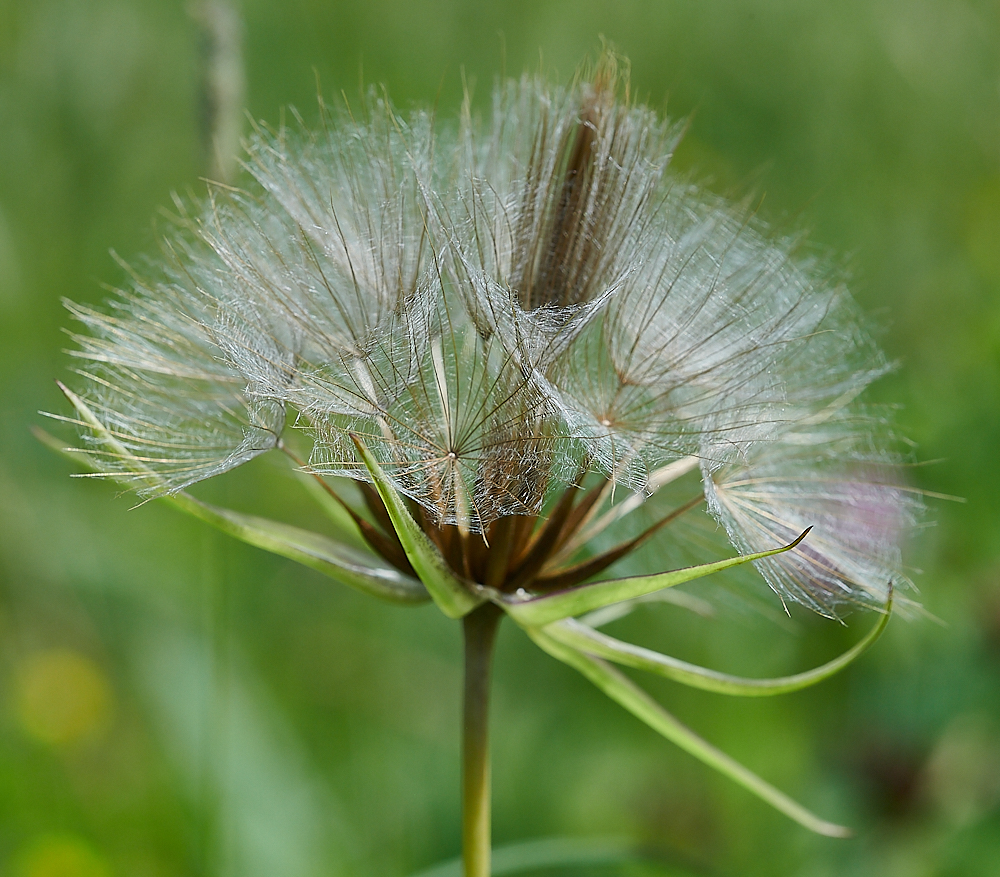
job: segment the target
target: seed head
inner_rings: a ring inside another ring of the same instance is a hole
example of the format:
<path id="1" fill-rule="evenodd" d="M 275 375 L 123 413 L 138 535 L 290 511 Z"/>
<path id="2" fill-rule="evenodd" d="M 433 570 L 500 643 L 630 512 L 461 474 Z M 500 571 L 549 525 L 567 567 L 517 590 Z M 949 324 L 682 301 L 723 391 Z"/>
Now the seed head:
<path id="1" fill-rule="evenodd" d="M 559 89 L 530 76 L 498 86 L 487 119 L 476 116 L 467 100 L 454 124 L 437 127 L 428 113 L 401 114 L 374 92 L 359 112 L 323 110 L 319 132 L 258 129 L 247 146 L 248 189 L 213 186 L 203 207 L 179 208 L 160 263 L 147 277 L 136 274 L 105 313 L 68 305 L 88 331 L 76 336 L 86 384 L 83 396 L 108 432 L 85 431 L 96 464 L 116 477 L 134 477 L 145 494 L 173 493 L 278 446 L 288 425 L 308 436 L 312 472 L 368 479 L 352 435 L 362 440 L 449 558 L 448 528 L 479 536 L 480 547 L 451 563 L 462 575 L 511 587 L 578 579 L 545 566 L 594 521 L 571 497 L 588 475 L 640 495 L 654 492 L 671 462 L 699 459 L 708 506 L 741 551 L 758 553 L 786 543 L 811 524 L 814 533 L 798 551 L 760 561 L 760 569 L 777 593 L 830 615 L 842 604 L 884 602 L 890 583 L 900 583 L 898 540 L 917 508 L 895 481 L 896 462 L 875 421 L 850 414 L 855 396 L 887 366 L 860 328 L 849 295 L 796 253 L 796 240 L 775 237 L 744 211 L 668 172 L 680 128 L 628 99 L 627 76 L 606 56 L 593 74 Z M 506 533 L 512 557 L 499 573 L 484 551 Z M 545 509 L 550 515 L 550 545 L 532 522 Z"/>

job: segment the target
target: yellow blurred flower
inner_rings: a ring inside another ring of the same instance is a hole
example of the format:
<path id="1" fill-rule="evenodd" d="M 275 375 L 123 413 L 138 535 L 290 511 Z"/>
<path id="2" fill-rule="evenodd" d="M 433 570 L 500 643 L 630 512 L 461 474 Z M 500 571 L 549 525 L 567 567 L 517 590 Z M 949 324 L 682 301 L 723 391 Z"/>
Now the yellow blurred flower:
<path id="1" fill-rule="evenodd" d="M 93 660 L 78 652 L 66 649 L 53 649 L 36 653 L 24 661 L 16 674 L 17 712 L 22 728 L 31 736 L 48 744 L 63 745 L 97 735 L 109 725 L 113 708 L 113 695 L 107 677 Z"/>
<path id="2" fill-rule="evenodd" d="M 43 835 L 30 843 L 18 857 L 13 874 L 17 877 L 110 877 L 112 871 L 106 860 L 88 844 L 80 838 L 70 835 Z"/>

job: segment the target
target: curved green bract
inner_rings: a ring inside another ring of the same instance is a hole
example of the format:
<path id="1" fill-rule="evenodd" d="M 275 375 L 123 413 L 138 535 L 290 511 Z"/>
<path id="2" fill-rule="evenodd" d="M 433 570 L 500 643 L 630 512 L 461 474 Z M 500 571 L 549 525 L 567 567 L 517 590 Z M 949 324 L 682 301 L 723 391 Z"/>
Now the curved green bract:
<path id="1" fill-rule="evenodd" d="M 555 640 L 539 629 L 529 627 L 526 632 L 541 648 L 557 659 L 580 672 L 608 696 L 660 734 L 709 766 L 717 770 L 801 825 L 819 834 L 834 837 L 847 837 L 852 834 L 848 828 L 823 820 L 739 763 L 701 738 L 679 721 L 630 680 L 604 661 L 578 651 Z"/>
<path id="2" fill-rule="evenodd" d="M 452 571 L 438 549 L 414 520 L 402 499 L 387 477 L 379 464 L 359 436 L 352 432 L 351 436 L 381 498 L 401 544 L 413 568 L 442 612 L 450 618 L 461 618 L 483 602 L 483 598 L 473 593 Z"/>
<path id="3" fill-rule="evenodd" d="M 420 582 L 392 568 L 372 566 L 369 561 L 375 558 L 313 532 L 267 519 L 242 514 L 205 503 L 184 492 L 163 497 L 164 501 L 247 543 L 298 562 L 365 593 L 398 603 L 425 603 L 431 597 Z"/>
<path id="4" fill-rule="evenodd" d="M 865 652 L 882 635 L 891 615 L 891 595 L 878 623 L 861 641 L 838 657 L 814 669 L 797 674 L 777 678 L 755 679 L 725 674 L 682 661 L 655 651 L 613 638 L 594 629 L 575 619 L 566 619 L 547 626 L 544 633 L 562 644 L 596 657 L 657 674 L 692 687 L 723 694 L 741 696 L 769 696 L 793 692 L 821 682 L 843 669 Z"/>
<path id="5" fill-rule="evenodd" d="M 650 575 L 602 581 L 539 597 L 525 599 L 503 596 L 498 602 L 513 619 L 523 626 L 542 627 L 565 618 L 579 615 L 615 603 L 639 597 L 749 562 L 776 555 L 795 548 L 810 531 L 811 526 L 789 544 L 776 549 L 740 556 L 702 565 Z"/>
<path id="6" fill-rule="evenodd" d="M 201 501 L 184 492 L 163 495 L 157 499 L 196 517 L 244 542 L 298 562 L 365 593 L 397 603 L 415 604 L 427 602 L 430 596 L 420 582 L 392 568 L 374 565 L 375 556 L 344 545 L 322 535 L 268 519 L 246 515 Z M 86 425 L 102 437 L 122 458 L 131 462 L 135 475 L 146 477 L 150 485 L 156 485 L 157 477 L 115 439 L 84 402 L 60 383 L 61 388 Z M 89 462 L 86 453 L 65 452 L 56 440 L 38 429 L 39 439 L 77 462 Z"/>

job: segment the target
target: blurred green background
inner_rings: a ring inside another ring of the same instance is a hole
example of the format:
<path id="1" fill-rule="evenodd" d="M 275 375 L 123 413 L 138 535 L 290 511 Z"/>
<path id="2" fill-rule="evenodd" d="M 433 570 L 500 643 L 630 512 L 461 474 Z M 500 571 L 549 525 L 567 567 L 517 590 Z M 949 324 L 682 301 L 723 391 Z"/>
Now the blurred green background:
<path id="1" fill-rule="evenodd" d="M 752 703 L 657 684 L 650 690 L 694 728 L 823 815 L 856 827 L 851 841 L 816 838 L 664 742 L 510 628 L 501 631 L 495 691 L 495 843 L 535 838 L 607 838 L 642 849 L 647 861 L 530 871 L 552 875 L 762 875 L 919 877 L 1000 874 L 1000 6 L 995 2 L 856 0 L 799 2 L 379 0 L 357 2 L 244 0 L 240 6 L 246 106 L 252 116 L 277 125 L 287 104 L 316 119 L 316 80 L 327 97 L 383 82 L 399 107 L 435 103 L 445 119 L 458 107 L 463 69 L 483 107 L 495 76 L 539 69 L 561 81 L 605 38 L 631 59 L 633 91 L 671 115 L 693 119 L 675 164 L 718 191 L 756 197 L 759 215 L 783 230 L 809 229 L 811 240 L 853 276 L 852 288 L 900 369 L 874 387 L 873 398 L 899 403 L 898 422 L 923 462 L 912 478 L 924 490 L 961 495 L 966 503 L 935 501 L 910 554 L 923 604 L 938 620 L 894 621 L 882 641 L 853 668 L 815 690 Z M 111 485 L 70 479 L 71 465 L 36 443 L 29 430 L 40 409 L 69 413 L 52 380 L 70 375 L 60 296 L 99 303 L 124 275 L 107 250 L 132 260 L 157 250 L 155 216 L 174 191 L 199 193 L 212 164 L 203 144 L 205 34 L 188 5 L 166 0 L 0 0 L 0 873 L 7 877 L 178 877 L 182 875 L 403 877 L 458 854 L 459 629 L 433 609 L 381 606 L 307 570 L 234 542 L 153 503 L 137 509 Z M 639 621 L 667 651 L 726 671 L 789 673 L 827 659 L 857 639 L 872 619 L 854 616 L 846 628 L 800 613 L 785 623 L 758 586 L 755 598 L 769 613 L 729 604 L 708 619 L 673 608 Z M 208 487 L 216 500 L 322 527 L 282 465 L 265 459 Z"/>

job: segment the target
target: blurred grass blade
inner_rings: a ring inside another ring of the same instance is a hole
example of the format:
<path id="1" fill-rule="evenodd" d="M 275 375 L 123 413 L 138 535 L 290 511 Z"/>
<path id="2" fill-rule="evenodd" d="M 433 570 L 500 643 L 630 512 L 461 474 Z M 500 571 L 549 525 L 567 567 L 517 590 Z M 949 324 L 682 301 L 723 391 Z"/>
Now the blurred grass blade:
<path id="1" fill-rule="evenodd" d="M 857 644 L 834 659 L 809 671 L 784 677 L 757 679 L 729 675 L 698 666 L 606 635 L 574 619 L 567 619 L 551 624 L 544 629 L 546 634 L 560 643 L 593 656 L 657 674 L 692 687 L 723 694 L 742 696 L 766 696 L 788 693 L 819 683 L 843 669 L 865 652 L 882 634 L 890 618 L 892 602 L 891 597 L 875 627 Z"/>
<path id="2" fill-rule="evenodd" d="M 463 582 L 455 576 L 440 552 L 413 519 L 403 501 L 366 445 L 356 434 L 350 434 L 371 476 L 409 561 L 442 612 L 450 618 L 461 618 L 483 602 L 483 598 L 473 594 Z"/>
<path id="3" fill-rule="evenodd" d="M 548 838 L 515 843 L 495 848 L 492 853 L 492 876 L 499 877 L 506 875 L 531 874 L 542 869 L 586 868 L 651 861 L 633 842 L 625 839 Z M 455 859 L 419 872 L 411 877 L 462 877 L 461 859 Z M 690 877 L 690 873 L 666 866 L 655 871 L 656 877 Z"/>
<path id="4" fill-rule="evenodd" d="M 546 652 L 580 672 L 606 694 L 663 736 L 703 762 L 731 779 L 801 825 L 819 834 L 834 837 L 847 837 L 851 835 L 850 829 L 821 819 L 687 728 L 624 675 L 602 660 L 580 652 L 553 639 L 541 630 L 530 628 L 526 632 Z"/>
<path id="5" fill-rule="evenodd" d="M 500 604 L 520 625 L 540 627 L 565 618 L 580 615 L 611 604 L 639 597 L 752 561 L 776 555 L 795 548 L 809 533 L 811 526 L 789 544 L 776 549 L 740 556 L 702 565 L 650 575 L 603 581 L 539 597 L 519 600 L 515 597 L 503 597 Z"/>
<path id="6" fill-rule="evenodd" d="M 197 499 L 184 492 L 162 495 L 157 499 L 196 517 L 249 544 L 296 561 L 361 591 L 391 601 L 411 604 L 426 602 L 429 596 L 421 583 L 391 568 L 371 565 L 376 558 L 321 535 L 285 524 L 220 508 Z M 87 424 L 116 446 L 115 450 L 125 459 L 134 460 L 134 456 L 111 436 L 82 400 L 60 384 L 67 397 Z M 93 467 L 85 453 L 66 451 L 55 438 L 37 428 L 34 433 L 45 444 L 76 462 Z M 135 459 L 135 473 L 148 476 L 150 484 L 156 484 L 156 476 Z"/>

